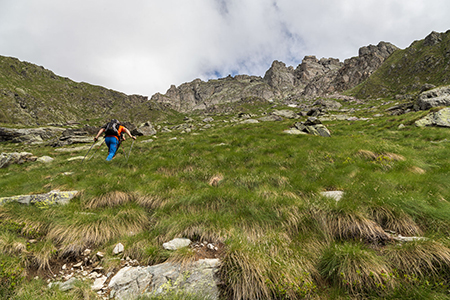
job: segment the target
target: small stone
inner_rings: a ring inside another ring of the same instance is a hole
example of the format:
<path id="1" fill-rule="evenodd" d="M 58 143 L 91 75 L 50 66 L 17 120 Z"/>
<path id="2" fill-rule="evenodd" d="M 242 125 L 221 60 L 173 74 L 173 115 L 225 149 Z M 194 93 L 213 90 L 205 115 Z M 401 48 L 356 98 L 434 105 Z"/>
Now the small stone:
<path id="1" fill-rule="evenodd" d="M 96 256 L 101 259 L 102 258 L 106 255 L 105 254 L 104 252 L 100 252 L 100 251 L 96 253 Z"/>
<path id="2" fill-rule="evenodd" d="M 79 262 L 79 263 L 73 265 L 74 268 L 78 268 L 82 267 L 83 262 Z"/>
<path id="3" fill-rule="evenodd" d="M 66 270 L 67 269 L 67 265 L 65 263 L 61 268 L 62 270 Z"/>
<path id="4" fill-rule="evenodd" d="M 90 249 L 85 249 L 83 253 L 83 256 L 87 256 L 90 255 L 91 251 Z"/>
<path id="5" fill-rule="evenodd" d="M 186 247 L 190 245 L 191 241 L 190 239 L 182 238 L 176 238 L 164 244 L 163 245 L 164 249 L 169 250 L 176 250 L 181 248 Z"/>
<path id="6" fill-rule="evenodd" d="M 118 243 L 113 250 L 113 254 L 117 255 L 118 254 L 123 252 L 124 251 L 124 247 L 123 244 L 119 243 Z"/>

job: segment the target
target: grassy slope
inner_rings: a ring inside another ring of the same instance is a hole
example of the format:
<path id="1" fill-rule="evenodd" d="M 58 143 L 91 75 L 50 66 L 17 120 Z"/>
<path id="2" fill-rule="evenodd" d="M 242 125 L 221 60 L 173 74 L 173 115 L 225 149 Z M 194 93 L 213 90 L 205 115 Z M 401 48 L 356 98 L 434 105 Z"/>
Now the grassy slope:
<path id="1" fill-rule="evenodd" d="M 394 52 L 372 76 L 363 83 L 353 89 L 349 93 L 361 99 L 370 98 L 374 99 L 380 97 L 392 97 L 398 94 L 410 94 L 414 95 L 420 91 L 424 84 L 432 84 L 438 86 L 450 84 L 450 32 L 441 34 L 442 41 L 436 45 L 430 46 L 424 46 L 425 40 L 416 41 L 407 48 L 403 50 L 398 50 Z"/>
<path id="2" fill-rule="evenodd" d="M 396 117 L 387 117 L 358 122 L 337 121 L 326 124 L 333 133 L 331 138 L 286 135 L 281 132 L 292 125 L 292 121 L 228 126 L 216 124 L 215 128 L 196 135 L 182 135 L 171 141 L 172 133 L 159 134 L 154 143 L 144 144 L 139 138 L 127 163 L 121 154 L 111 163 L 104 162 L 105 152 L 99 152 L 93 159 L 82 164 L 78 161 L 68 163 L 67 159 L 80 153 L 62 154 L 45 147 L 21 147 L 37 155 L 49 154 L 57 159 L 49 165 L 31 163 L 0 169 L 1 196 L 47 192 L 55 189 L 84 191 L 70 205 L 63 207 L 28 207 L 10 204 L 0 208 L 1 223 L 0 246 L 4 264 L 44 266 L 52 260 L 74 251 L 81 251 L 87 246 L 107 252 L 110 258 L 113 245 L 120 240 L 125 246 L 127 255 L 144 263 L 158 263 L 170 258 L 191 256 L 185 252 L 167 253 L 160 245 L 173 237 L 187 237 L 195 241 L 203 239 L 224 242 L 227 248 L 222 267 L 222 275 L 227 287 L 226 292 L 237 299 L 265 297 L 276 299 L 299 299 L 304 296 L 334 298 L 356 295 L 378 298 L 413 298 L 446 297 L 450 259 L 448 236 L 450 230 L 449 179 L 450 163 L 448 156 L 447 129 L 407 127 L 401 130 L 396 129 L 400 123 L 408 124 L 425 113 L 419 112 Z M 423 235 L 431 239 L 404 247 L 383 241 L 383 228 L 406 236 Z M 343 190 L 346 196 L 338 203 L 321 197 L 319 193 L 328 190 Z M 16 299 L 26 299 L 18 295 L 30 289 L 27 283 L 16 290 Z M 210 186 L 209 181 L 215 176 L 224 177 L 217 187 Z M 115 267 L 114 259 L 103 259 L 105 268 Z M 2 291 L 7 294 L 10 282 L 2 281 Z M 25 242 L 30 238 L 39 239 L 38 243 L 30 245 Z M 64 177 L 63 172 L 75 172 Z M 129 150 L 129 142 L 123 148 Z"/>
<path id="3" fill-rule="evenodd" d="M 145 111 L 146 118 L 153 117 L 154 111 L 159 109 L 147 107 L 145 98 L 137 96 L 128 96 L 122 93 L 85 83 L 78 83 L 66 78 L 58 76 L 42 67 L 13 58 L 0 56 L 0 104 L 2 108 L 0 112 L 0 123 L 29 125 L 44 124 L 52 122 L 83 121 L 87 119 L 101 119 L 114 117 L 134 122 L 143 121 L 143 112 Z"/>

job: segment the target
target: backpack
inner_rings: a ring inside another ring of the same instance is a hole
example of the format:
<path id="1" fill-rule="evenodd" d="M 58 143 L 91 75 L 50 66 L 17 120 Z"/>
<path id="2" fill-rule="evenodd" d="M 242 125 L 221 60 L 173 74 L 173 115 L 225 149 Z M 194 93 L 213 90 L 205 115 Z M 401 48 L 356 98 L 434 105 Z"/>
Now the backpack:
<path id="1" fill-rule="evenodd" d="M 105 131 L 105 135 L 108 136 L 114 136 L 119 137 L 119 127 L 120 125 L 118 121 L 116 120 L 111 120 L 106 126 Z"/>

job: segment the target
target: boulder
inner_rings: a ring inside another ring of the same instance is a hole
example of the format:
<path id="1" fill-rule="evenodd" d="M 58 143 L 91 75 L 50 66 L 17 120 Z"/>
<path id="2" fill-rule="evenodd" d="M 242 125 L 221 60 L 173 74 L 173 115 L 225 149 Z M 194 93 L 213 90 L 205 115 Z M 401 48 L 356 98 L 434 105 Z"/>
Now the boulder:
<path id="1" fill-rule="evenodd" d="M 112 278 L 108 285 L 111 294 L 118 300 L 127 299 L 135 299 L 139 296 L 145 295 L 150 296 L 163 295 L 172 292 L 179 292 L 206 297 L 209 299 L 218 299 L 219 297 L 217 272 L 219 267 L 219 259 L 202 259 L 189 264 L 175 263 L 168 262 L 152 266 L 144 267 L 140 266 L 136 267 L 127 267 L 123 268 Z"/>
<path id="2" fill-rule="evenodd" d="M 114 248 L 113 250 L 113 254 L 117 255 L 118 254 L 122 253 L 124 250 L 124 245 L 122 243 L 118 243 Z"/>
<path id="3" fill-rule="evenodd" d="M 289 119 L 294 119 L 298 118 L 298 114 L 291 110 L 276 110 L 272 112 L 272 115 L 278 116 Z"/>
<path id="4" fill-rule="evenodd" d="M 157 132 L 153 125 L 149 122 L 146 122 L 137 128 L 131 131 L 131 134 L 137 136 L 152 136 L 156 134 Z"/>
<path id="5" fill-rule="evenodd" d="M 281 121 L 284 119 L 280 116 L 276 115 L 269 115 L 267 116 L 263 116 L 265 117 L 258 118 L 258 120 L 263 122 L 272 121 Z"/>
<path id="6" fill-rule="evenodd" d="M 450 106 L 450 86 L 440 87 L 422 92 L 419 96 L 416 103 L 420 110 L 427 110 L 434 107 L 445 106 Z"/>
<path id="7" fill-rule="evenodd" d="M 433 112 L 429 114 L 425 117 L 415 122 L 415 125 L 419 127 L 432 126 L 446 127 L 450 127 L 450 108 L 444 108 L 436 112 Z"/>
<path id="8" fill-rule="evenodd" d="M 38 160 L 36 161 L 44 163 L 49 163 L 53 161 L 54 159 L 54 158 L 47 156 L 43 156 L 36 159 Z"/>
<path id="9" fill-rule="evenodd" d="M 344 192 L 342 191 L 327 191 L 319 193 L 324 197 L 333 199 L 338 202 L 339 201 L 341 200 L 344 194 Z"/>
<path id="10" fill-rule="evenodd" d="M 342 106 L 342 104 L 335 100 L 332 100 L 320 99 L 313 103 L 314 106 L 319 106 L 325 108 L 323 109 L 332 110 L 339 110 Z"/>
<path id="11" fill-rule="evenodd" d="M 169 250 L 175 250 L 186 247 L 190 245 L 191 241 L 190 239 L 182 238 L 176 238 L 166 243 L 163 243 L 163 245 L 164 249 Z"/>
<path id="12" fill-rule="evenodd" d="M 0 142 L 5 141 L 9 141 L 17 143 L 38 144 L 42 143 L 44 140 L 56 137 L 60 135 L 65 129 L 54 127 L 29 128 L 25 129 L 20 129 L 6 128 L 0 127 Z"/>
<path id="13" fill-rule="evenodd" d="M 14 201 L 20 203 L 29 205 L 30 204 L 42 203 L 51 204 L 59 204 L 63 205 L 68 204 L 71 199 L 75 197 L 78 193 L 78 191 L 52 191 L 46 194 L 28 195 L 23 195 L 7 197 L 0 197 L 0 204 Z"/>
<path id="14" fill-rule="evenodd" d="M 297 122 L 293 125 L 293 129 L 296 129 L 307 133 L 313 135 L 325 137 L 330 137 L 331 135 L 330 131 L 322 124 L 320 120 L 314 117 L 309 117 L 306 122 Z"/>
<path id="15" fill-rule="evenodd" d="M 33 156 L 33 154 L 32 153 L 24 152 L 13 152 L 11 153 L 1 153 L 0 156 L 0 168 L 5 168 L 8 166 L 12 164 L 21 164 L 25 162 L 36 161 L 37 157 Z"/>

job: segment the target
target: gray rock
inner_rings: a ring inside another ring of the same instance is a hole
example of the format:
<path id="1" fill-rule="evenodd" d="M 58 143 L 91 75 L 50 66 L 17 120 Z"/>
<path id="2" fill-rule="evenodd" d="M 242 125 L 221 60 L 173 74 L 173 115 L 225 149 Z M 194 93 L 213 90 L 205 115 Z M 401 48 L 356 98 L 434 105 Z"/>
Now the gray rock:
<path id="1" fill-rule="evenodd" d="M 320 194 L 325 197 L 335 199 L 333 200 L 339 201 L 341 200 L 344 194 L 344 192 L 342 191 L 324 191 L 326 192 L 321 192 Z"/>
<path id="2" fill-rule="evenodd" d="M 102 276 L 96 279 L 91 287 L 92 290 L 97 291 L 102 289 L 104 285 L 105 281 L 106 283 L 107 278 L 106 276 Z"/>
<path id="3" fill-rule="evenodd" d="M 289 129 L 288 129 L 283 132 L 285 133 L 295 135 L 307 135 L 307 133 L 303 131 L 301 131 L 297 129 L 293 128 Z"/>
<path id="4" fill-rule="evenodd" d="M 61 291 L 68 291 L 74 288 L 76 283 L 79 281 L 77 278 L 73 277 L 68 280 L 64 282 L 56 282 L 48 284 L 50 289 L 52 286 L 58 286 Z"/>
<path id="5" fill-rule="evenodd" d="M 206 123 L 212 122 L 215 120 L 211 117 L 206 117 L 208 118 L 204 118 L 202 121 Z"/>
<path id="6" fill-rule="evenodd" d="M 124 248 L 123 244 L 119 243 L 114 247 L 113 251 L 114 252 L 112 253 L 116 255 L 122 253 L 124 250 Z"/>
<path id="7" fill-rule="evenodd" d="M 37 157 L 33 156 L 33 154 L 32 153 L 24 152 L 14 152 L 10 153 L 1 153 L 0 156 L 0 168 L 5 168 L 8 166 L 12 164 L 21 164 L 26 162 L 35 161 L 36 161 Z"/>
<path id="8" fill-rule="evenodd" d="M 162 264 L 146 267 L 126 267 L 120 270 L 111 280 L 108 287 L 117 300 L 128 299 L 135 299 L 139 296 L 144 295 L 160 295 L 172 292 L 180 292 L 207 297 L 207 299 L 218 299 L 219 295 L 218 286 L 219 281 L 217 275 L 219 264 L 219 259 L 203 259 L 190 264 L 172 263 L 167 262 Z"/>
<path id="9" fill-rule="evenodd" d="M 419 127 L 429 126 L 450 127 L 450 108 L 444 108 L 440 110 L 439 111 L 428 114 L 427 116 L 415 122 L 415 125 Z"/>
<path id="10" fill-rule="evenodd" d="M 61 135 L 65 130 L 65 129 L 54 127 L 31 128 L 25 129 L 20 129 L 6 128 L 0 127 L 0 141 L 11 141 L 17 143 L 26 143 L 30 144 L 41 143 L 46 139 L 49 139 Z"/>
<path id="11" fill-rule="evenodd" d="M 54 159 L 54 158 L 47 156 L 44 156 L 40 157 L 36 160 L 39 162 L 45 163 L 49 163 L 53 161 Z"/>
<path id="12" fill-rule="evenodd" d="M 267 116 L 263 116 L 265 117 L 258 118 L 258 122 L 259 121 L 265 122 L 270 121 L 268 122 L 273 121 L 281 121 L 284 119 L 280 116 L 276 115 L 269 115 Z"/>
<path id="13" fill-rule="evenodd" d="M 343 105 L 335 100 L 318 99 L 313 105 L 321 106 L 322 107 L 328 110 L 339 110 L 342 106 Z"/>
<path id="14" fill-rule="evenodd" d="M 426 91 L 425 91 L 420 94 L 416 103 L 420 110 L 427 110 L 434 107 L 445 106 L 450 106 L 450 86 L 441 87 Z"/>
<path id="15" fill-rule="evenodd" d="M 23 195 L 8 197 L 0 197 L 0 204 L 13 201 L 18 202 L 24 204 L 32 204 L 44 202 L 48 204 L 59 204 L 63 205 L 68 204 L 70 200 L 74 198 L 78 193 L 78 191 L 62 191 L 64 192 L 56 191 L 52 191 L 46 194 L 30 195 Z"/>
<path id="16" fill-rule="evenodd" d="M 146 122 L 139 127 L 131 131 L 131 134 L 137 136 L 152 136 L 156 134 L 157 132 L 153 125 L 149 122 Z"/>
<path id="17" fill-rule="evenodd" d="M 278 116 L 289 119 L 294 119 L 298 118 L 298 114 L 291 110 L 276 110 L 272 112 L 273 115 Z"/>
<path id="18" fill-rule="evenodd" d="M 259 121 L 254 119 L 246 119 L 248 120 L 241 121 L 240 124 L 254 124 L 259 123 Z"/>
<path id="19" fill-rule="evenodd" d="M 291 129 L 296 129 L 312 135 L 320 136 L 325 137 L 331 137 L 331 134 L 329 130 L 323 125 L 319 119 L 314 117 L 310 117 L 306 122 L 296 122 Z"/>
<path id="20" fill-rule="evenodd" d="M 169 250 L 175 250 L 186 247 L 190 245 L 191 241 L 190 239 L 182 238 L 176 238 L 172 240 L 163 244 L 164 249 Z"/>

